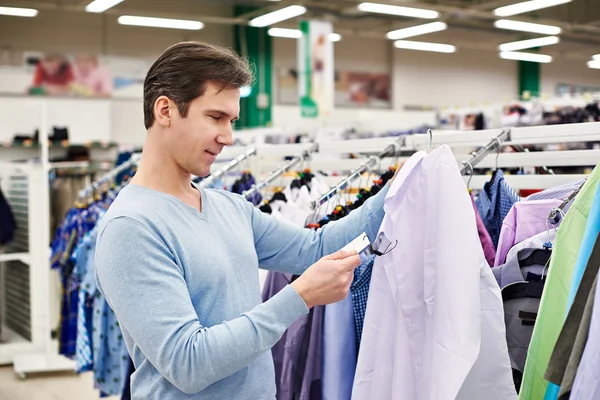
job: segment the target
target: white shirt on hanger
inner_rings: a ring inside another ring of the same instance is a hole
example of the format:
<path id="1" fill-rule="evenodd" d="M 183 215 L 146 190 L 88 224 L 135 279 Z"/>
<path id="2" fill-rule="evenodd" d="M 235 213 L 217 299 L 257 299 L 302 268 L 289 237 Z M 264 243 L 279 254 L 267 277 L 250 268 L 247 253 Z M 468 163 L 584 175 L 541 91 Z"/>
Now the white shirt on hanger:
<path id="1" fill-rule="evenodd" d="M 386 216 L 380 229 L 392 243 L 389 253 L 377 258 L 373 270 L 353 392 L 352 400 L 499 400 L 516 399 L 506 341 L 504 317 L 500 290 L 486 261 L 477 234 L 474 211 L 454 156 L 449 146 L 442 146 L 430 154 L 416 153 L 403 167 L 387 195 L 385 206 Z"/>

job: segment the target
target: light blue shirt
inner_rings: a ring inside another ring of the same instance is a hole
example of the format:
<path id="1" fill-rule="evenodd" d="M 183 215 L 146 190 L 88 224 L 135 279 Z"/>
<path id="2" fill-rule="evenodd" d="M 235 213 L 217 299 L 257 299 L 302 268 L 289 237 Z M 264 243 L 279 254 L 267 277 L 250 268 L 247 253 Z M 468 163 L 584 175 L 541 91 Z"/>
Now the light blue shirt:
<path id="1" fill-rule="evenodd" d="M 325 311 L 323 331 L 323 375 L 322 379 L 323 400 L 350 400 L 357 360 L 356 337 L 354 326 L 354 314 L 352 297 L 349 293 L 345 300 L 326 306 Z"/>
<path id="2" fill-rule="evenodd" d="M 306 304 L 292 287 L 288 286 L 263 304 L 259 286 L 258 267 L 299 275 L 323 256 L 337 251 L 364 231 L 373 241 L 384 216 L 383 205 L 388 186 L 347 217 L 315 231 L 300 228 L 261 212 L 239 195 L 219 190 L 201 189 L 202 212 L 183 203 L 176 197 L 136 185 L 130 185 L 122 190 L 100 223 L 96 252 L 96 278 L 99 288 L 116 314 L 128 349 L 137 368 L 132 377 L 132 399 L 251 399 L 275 399 L 275 383 L 273 362 L 269 350 L 296 319 L 308 312 Z"/>

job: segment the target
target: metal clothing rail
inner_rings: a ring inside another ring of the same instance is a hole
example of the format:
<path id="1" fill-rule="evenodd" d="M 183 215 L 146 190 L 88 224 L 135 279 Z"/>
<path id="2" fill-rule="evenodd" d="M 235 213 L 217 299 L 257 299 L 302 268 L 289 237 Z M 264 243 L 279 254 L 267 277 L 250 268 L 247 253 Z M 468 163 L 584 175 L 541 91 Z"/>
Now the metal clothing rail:
<path id="1" fill-rule="evenodd" d="M 200 187 L 206 187 L 212 183 L 212 182 L 221 177 L 231 170 L 237 166 L 243 161 L 247 159 L 252 156 L 257 154 L 257 148 L 252 148 L 239 156 L 230 161 L 227 165 L 223 167 L 205 179 L 200 182 Z"/>
<path id="2" fill-rule="evenodd" d="M 106 174 L 101 177 L 90 185 L 80 191 L 79 196 L 79 200 L 83 200 L 91 195 L 102 185 L 113 180 L 121 173 L 134 166 L 138 164 L 141 159 L 141 153 L 134 153 L 129 160 L 123 163 L 110 171 Z"/>
<path id="3" fill-rule="evenodd" d="M 266 178 L 258 184 L 253 185 L 250 189 L 246 191 L 242 194 L 246 199 L 250 198 L 263 189 L 269 185 L 283 174 L 291 169 L 303 161 L 309 158 L 312 153 L 317 151 L 319 145 L 315 144 L 307 150 L 303 151 L 301 155 L 295 157 L 291 160 L 279 168 L 274 171 Z"/>
<path id="4" fill-rule="evenodd" d="M 478 164 L 482 160 L 491 152 L 495 150 L 499 149 L 503 142 L 510 140 L 510 129 L 504 129 L 500 134 L 495 137 L 484 147 L 479 150 L 470 158 L 468 160 L 462 161 L 463 166 L 461 169 L 461 175 L 473 174 L 474 170 L 474 166 Z"/>
<path id="5" fill-rule="evenodd" d="M 344 189 L 366 171 L 370 169 L 380 160 L 386 157 L 398 156 L 402 148 L 405 144 L 406 138 L 402 137 L 397 140 L 388 146 L 376 156 L 372 156 L 346 178 L 318 199 L 311 204 L 311 209 L 314 210 L 322 205 L 342 190 Z"/>

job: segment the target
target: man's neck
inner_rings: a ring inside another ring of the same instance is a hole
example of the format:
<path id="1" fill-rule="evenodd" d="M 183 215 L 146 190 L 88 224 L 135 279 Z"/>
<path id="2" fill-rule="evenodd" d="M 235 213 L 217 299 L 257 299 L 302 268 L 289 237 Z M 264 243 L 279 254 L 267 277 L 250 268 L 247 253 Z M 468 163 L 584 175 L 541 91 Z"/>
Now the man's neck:
<path id="1" fill-rule="evenodd" d="M 141 160 L 136 173 L 131 183 L 176 196 L 182 198 L 188 197 L 193 189 L 191 185 L 191 175 L 182 170 L 168 154 L 161 150 L 162 146 L 148 138 L 144 146 Z"/>

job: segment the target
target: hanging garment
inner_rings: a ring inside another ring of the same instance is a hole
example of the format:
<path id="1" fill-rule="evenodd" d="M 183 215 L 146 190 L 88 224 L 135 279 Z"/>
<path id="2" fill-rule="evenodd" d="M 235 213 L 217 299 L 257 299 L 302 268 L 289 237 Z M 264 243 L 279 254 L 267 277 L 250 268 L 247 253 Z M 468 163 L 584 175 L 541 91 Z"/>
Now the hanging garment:
<path id="1" fill-rule="evenodd" d="M 475 214 L 476 220 L 477 229 L 484 254 L 487 261 L 490 266 L 493 266 L 496 255 L 496 249 L 488 232 L 481 218 L 477 209 L 473 195 L 470 195 Z"/>
<path id="2" fill-rule="evenodd" d="M 593 301 L 590 301 L 590 295 L 595 284 L 600 266 L 600 235 L 597 235 L 592 253 L 589 258 L 587 265 L 576 294 L 551 356 L 545 378 L 549 381 L 560 386 L 560 391 L 557 397 L 568 397 L 573 386 L 574 375 L 567 377 L 566 372 L 569 363 L 574 364 L 571 369 L 575 372 L 581 360 L 589 331 Z"/>
<path id="3" fill-rule="evenodd" d="M 350 289 L 352 297 L 357 348 L 359 348 L 363 330 L 364 321 L 367 305 L 373 266 L 375 259 L 375 255 L 367 256 L 361 254 L 362 264 L 354 270 L 354 279 Z"/>
<path id="4" fill-rule="evenodd" d="M 308 315 L 302 316 L 287 329 L 285 349 L 283 360 L 280 386 L 282 391 L 277 394 L 277 400 L 322 400 L 322 358 L 324 306 L 316 306 L 311 309 Z"/>
<path id="5" fill-rule="evenodd" d="M 497 248 L 501 229 L 504 219 L 514 204 L 520 200 L 518 195 L 515 192 L 507 183 L 502 170 L 497 170 L 493 176 L 491 181 L 485 184 L 483 189 L 476 201 L 477 208 L 495 247 Z"/>
<path id="6" fill-rule="evenodd" d="M 324 400 L 350 400 L 357 358 L 355 326 L 352 296 L 348 295 L 345 300 L 325 306 L 323 332 L 322 391 Z"/>
<path id="7" fill-rule="evenodd" d="M 266 276 L 262 294 L 262 301 L 265 302 L 272 298 L 293 281 L 293 274 L 270 271 Z M 284 360 L 287 331 L 286 329 L 281 338 L 271 349 L 275 373 L 276 392 L 277 394 L 281 393 L 282 372 Z"/>
<path id="8" fill-rule="evenodd" d="M 14 234 L 17 228 L 16 220 L 15 219 L 11 208 L 3 194 L 1 189 L 0 191 L 0 245 L 6 244 L 10 242 L 14 239 Z"/>
<path id="9" fill-rule="evenodd" d="M 549 269 L 531 342 L 529 348 L 525 371 L 519 396 L 521 400 L 543 399 L 545 394 L 548 383 L 543 377 L 548 365 L 549 358 L 564 322 L 567 309 L 568 292 L 571 285 L 578 254 L 585 231 L 588 216 L 600 177 L 600 167 L 596 167 L 579 193 L 561 224 L 554 247 Z"/>
<path id="10" fill-rule="evenodd" d="M 527 350 L 529 346 L 533 332 L 535 317 L 538 311 L 545 277 L 547 272 L 547 266 L 551 251 L 544 247 L 547 242 L 553 243 L 557 234 L 555 230 L 541 233 L 514 246 L 508 254 L 506 263 L 500 266 L 491 269 L 502 291 L 506 332 L 506 338 L 513 371 L 513 379 L 517 390 L 520 388 L 527 355 Z"/>
<path id="11" fill-rule="evenodd" d="M 599 296 L 598 291 L 598 276 L 596 276 L 586 303 L 577 335 L 573 344 L 573 351 L 570 356 L 560 389 L 559 396 L 560 400 L 572 399 L 577 400 L 596 398 L 600 395 L 598 367 L 597 365 L 600 354 L 597 342 L 598 335 L 600 330 L 596 300 Z"/>
<path id="12" fill-rule="evenodd" d="M 515 203 L 505 218 L 502 226 L 498 244 L 494 266 L 502 265 L 506 260 L 506 256 L 510 249 L 516 244 L 531 237 L 552 227 L 548 221 L 548 217 L 552 209 L 556 208 L 561 204 L 561 200 L 549 199 Z"/>
<path id="13" fill-rule="evenodd" d="M 590 209 L 586 224 L 585 232 L 582 240 L 574 270 L 567 305 L 567 311 L 570 308 L 576 294 L 589 259 L 596 239 L 600 231 L 600 186 L 598 186 Z M 545 400 L 557 400 L 559 393 L 559 387 L 554 383 L 550 383 L 546 391 Z"/>
<path id="14" fill-rule="evenodd" d="M 397 245 L 392 251 L 376 259 L 373 270 L 364 328 L 353 391 L 353 400 L 403 399 L 467 400 L 480 399 L 495 400 L 516 399 L 507 347 L 500 290 L 486 261 L 477 235 L 475 218 L 466 188 L 458 169 L 454 155 L 448 146 L 442 146 L 429 155 L 420 152 L 412 156 L 399 173 L 389 191 L 385 201 L 386 214 L 380 232 Z"/>

